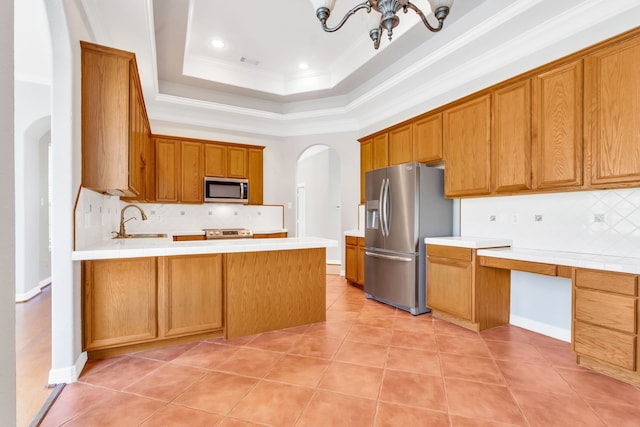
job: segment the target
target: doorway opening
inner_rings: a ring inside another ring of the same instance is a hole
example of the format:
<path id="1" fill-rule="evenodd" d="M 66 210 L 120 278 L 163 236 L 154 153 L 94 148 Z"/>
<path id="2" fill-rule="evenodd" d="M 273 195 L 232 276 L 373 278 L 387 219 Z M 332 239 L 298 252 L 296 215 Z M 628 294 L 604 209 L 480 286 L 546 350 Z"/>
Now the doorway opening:
<path id="1" fill-rule="evenodd" d="M 339 155 L 335 149 L 325 145 L 315 145 L 306 149 L 300 156 L 297 162 L 296 183 L 296 226 L 297 236 L 312 236 L 341 241 L 341 172 Z M 326 250 L 327 264 L 341 264 L 341 247 L 331 247 Z"/>

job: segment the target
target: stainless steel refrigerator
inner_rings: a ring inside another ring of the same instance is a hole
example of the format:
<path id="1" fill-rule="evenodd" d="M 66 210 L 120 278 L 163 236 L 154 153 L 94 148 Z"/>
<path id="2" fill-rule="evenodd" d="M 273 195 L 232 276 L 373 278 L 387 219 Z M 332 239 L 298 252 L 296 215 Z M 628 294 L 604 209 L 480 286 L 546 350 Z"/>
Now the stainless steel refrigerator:
<path id="1" fill-rule="evenodd" d="M 424 237 L 448 236 L 452 234 L 453 207 L 452 201 L 444 198 L 444 171 L 417 163 L 407 163 L 367 172 L 365 179 L 365 281 L 364 288 L 366 296 L 410 312 L 415 315 L 431 311 L 426 306 L 426 288 L 425 283 L 426 259 Z"/>

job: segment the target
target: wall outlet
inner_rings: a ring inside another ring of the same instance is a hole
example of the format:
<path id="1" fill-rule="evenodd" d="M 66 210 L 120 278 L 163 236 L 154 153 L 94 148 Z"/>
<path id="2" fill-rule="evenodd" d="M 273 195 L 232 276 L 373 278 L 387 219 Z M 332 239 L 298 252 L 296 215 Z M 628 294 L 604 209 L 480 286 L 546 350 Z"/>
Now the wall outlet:
<path id="1" fill-rule="evenodd" d="M 599 223 L 597 222 L 601 223 L 605 222 L 605 215 L 603 214 L 594 214 L 594 222 Z"/>
<path id="2" fill-rule="evenodd" d="M 495 222 L 496 220 L 496 215 L 490 215 L 489 217 L 489 221 L 491 222 Z"/>
<path id="3" fill-rule="evenodd" d="M 512 224 L 518 224 L 519 222 L 519 215 L 517 214 L 512 214 L 511 220 Z"/>
<path id="4" fill-rule="evenodd" d="M 542 222 L 542 216 L 541 214 L 537 214 L 535 215 L 534 216 L 534 221 L 537 222 Z"/>

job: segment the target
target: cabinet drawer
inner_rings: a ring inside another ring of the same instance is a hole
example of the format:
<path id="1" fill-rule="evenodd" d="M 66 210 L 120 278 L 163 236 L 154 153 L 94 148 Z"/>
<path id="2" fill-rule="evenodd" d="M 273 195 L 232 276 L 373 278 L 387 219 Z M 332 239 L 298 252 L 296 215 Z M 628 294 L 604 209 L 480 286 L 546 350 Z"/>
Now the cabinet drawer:
<path id="1" fill-rule="evenodd" d="M 636 298 L 584 289 L 575 289 L 575 319 L 624 332 L 636 334 Z"/>
<path id="2" fill-rule="evenodd" d="M 357 245 L 357 237 L 351 236 L 345 236 L 345 243 L 349 245 Z"/>
<path id="3" fill-rule="evenodd" d="M 577 354 L 595 358 L 604 362 L 630 370 L 635 370 L 636 337 L 635 336 L 575 321 L 574 324 L 574 349 Z"/>
<path id="4" fill-rule="evenodd" d="M 448 258 L 460 260 L 465 261 L 471 261 L 472 257 L 472 249 L 459 247 L 436 245 L 427 245 L 427 255 L 430 256 Z"/>
<path id="5" fill-rule="evenodd" d="M 605 271 L 578 269 L 577 268 L 575 282 L 576 287 L 593 289 L 633 296 L 637 296 L 637 276 L 629 274 L 614 273 Z"/>

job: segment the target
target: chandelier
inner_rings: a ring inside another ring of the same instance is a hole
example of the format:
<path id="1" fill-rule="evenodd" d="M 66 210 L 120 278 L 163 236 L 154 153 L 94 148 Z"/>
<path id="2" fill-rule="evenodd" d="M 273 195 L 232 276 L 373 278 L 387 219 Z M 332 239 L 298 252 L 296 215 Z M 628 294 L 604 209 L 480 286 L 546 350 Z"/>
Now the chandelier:
<path id="1" fill-rule="evenodd" d="M 434 27 L 428 22 L 424 13 L 416 6 L 408 0 L 367 0 L 357 5 L 347 12 L 340 22 L 334 27 L 328 27 L 326 23 L 335 4 L 335 0 L 310 0 L 325 32 L 334 32 L 340 29 L 349 18 L 359 10 L 366 9 L 369 16 L 368 21 L 369 29 L 369 34 L 374 44 L 375 49 L 379 48 L 382 31 L 386 29 L 390 42 L 393 35 L 393 29 L 398 25 L 400 20 L 396 14 L 401 8 L 406 14 L 409 8 L 414 11 L 421 19 L 424 24 L 430 31 L 435 32 L 439 31 L 443 28 L 443 23 L 449 12 L 454 0 L 428 0 L 434 16 L 438 21 L 438 25 Z"/>

